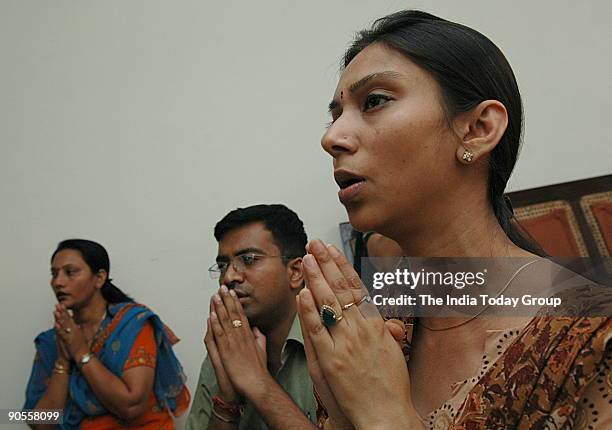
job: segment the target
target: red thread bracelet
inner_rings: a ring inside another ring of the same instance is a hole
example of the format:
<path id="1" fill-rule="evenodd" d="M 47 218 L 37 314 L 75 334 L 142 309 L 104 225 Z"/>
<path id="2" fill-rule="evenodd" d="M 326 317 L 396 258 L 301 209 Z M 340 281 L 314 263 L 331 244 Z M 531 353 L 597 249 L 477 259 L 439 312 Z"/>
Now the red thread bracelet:
<path id="1" fill-rule="evenodd" d="M 244 409 L 244 405 L 227 402 L 218 396 L 213 396 L 212 398 L 213 408 L 220 412 L 225 412 L 233 417 L 239 417 L 243 415 Z"/>

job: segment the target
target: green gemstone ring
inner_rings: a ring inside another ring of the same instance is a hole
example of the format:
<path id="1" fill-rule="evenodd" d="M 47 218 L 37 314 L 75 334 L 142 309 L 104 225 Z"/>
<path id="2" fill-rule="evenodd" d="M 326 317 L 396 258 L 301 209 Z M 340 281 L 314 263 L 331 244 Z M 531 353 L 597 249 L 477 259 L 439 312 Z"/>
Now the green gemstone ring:
<path id="1" fill-rule="evenodd" d="M 339 316 L 336 312 L 331 306 L 327 305 L 323 305 L 320 310 L 320 315 L 322 323 L 327 327 L 333 326 L 340 321 L 344 317 L 340 314 Z"/>

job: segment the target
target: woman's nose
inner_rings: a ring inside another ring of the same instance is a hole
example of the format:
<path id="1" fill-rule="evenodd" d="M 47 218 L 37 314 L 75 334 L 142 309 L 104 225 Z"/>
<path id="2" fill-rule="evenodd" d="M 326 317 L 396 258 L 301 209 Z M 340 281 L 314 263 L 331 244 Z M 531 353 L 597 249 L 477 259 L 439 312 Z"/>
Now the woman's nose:
<path id="1" fill-rule="evenodd" d="M 65 277 L 61 272 L 51 278 L 51 286 L 55 289 L 62 288 L 65 284 Z"/>
<path id="2" fill-rule="evenodd" d="M 348 123 L 348 121 L 340 117 L 330 126 L 321 138 L 321 147 L 334 158 L 336 158 L 342 154 L 353 153 L 357 151 L 357 140 L 354 132 Z"/>

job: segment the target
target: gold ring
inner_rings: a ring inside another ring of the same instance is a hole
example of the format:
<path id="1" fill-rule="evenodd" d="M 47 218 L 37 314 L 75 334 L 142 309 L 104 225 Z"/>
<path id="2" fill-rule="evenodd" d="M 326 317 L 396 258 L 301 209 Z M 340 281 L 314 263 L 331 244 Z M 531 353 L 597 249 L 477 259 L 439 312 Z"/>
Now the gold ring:
<path id="1" fill-rule="evenodd" d="M 64 329 L 65 332 L 69 334 L 70 332 L 71 334 L 72 329 L 69 327 L 68 327 Z"/>
<path id="2" fill-rule="evenodd" d="M 330 327 L 336 324 L 343 319 L 342 314 L 338 314 L 331 306 L 327 305 L 323 305 L 320 310 L 320 315 L 322 323 L 327 327 Z"/>
<path id="3" fill-rule="evenodd" d="M 344 310 L 348 309 L 352 306 L 354 305 L 358 306 L 362 304 L 365 301 L 371 301 L 370 296 L 366 295 L 365 295 L 357 302 L 352 302 L 343 306 L 342 309 Z"/>
<path id="4" fill-rule="evenodd" d="M 232 321 L 232 324 L 234 328 L 238 328 L 242 327 L 243 324 L 241 320 L 240 320 L 237 319 Z"/>

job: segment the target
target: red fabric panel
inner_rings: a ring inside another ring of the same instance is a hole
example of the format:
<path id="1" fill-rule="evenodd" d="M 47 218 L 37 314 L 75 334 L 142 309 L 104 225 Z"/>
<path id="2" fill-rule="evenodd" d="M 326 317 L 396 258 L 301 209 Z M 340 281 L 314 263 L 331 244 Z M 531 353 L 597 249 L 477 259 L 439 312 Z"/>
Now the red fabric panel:
<path id="1" fill-rule="evenodd" d="M 596 220 L 602 235 L 608 251 L 612 254 L 612 202 L 603 202 L 599 203 L 594 203 L 590 206 L 594 217 Z"/>
<path id="2" fill-rule="evenodd" d="M 555 257 L 577 257 L 581 256 L 576 240 L 571 229 L 567 211 L 563 209 L 555 209 L 544 215 L 523 220 L 520 221 L 520 224 L 542 248 L 548 254 Z"/>

